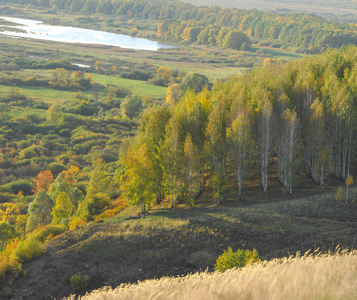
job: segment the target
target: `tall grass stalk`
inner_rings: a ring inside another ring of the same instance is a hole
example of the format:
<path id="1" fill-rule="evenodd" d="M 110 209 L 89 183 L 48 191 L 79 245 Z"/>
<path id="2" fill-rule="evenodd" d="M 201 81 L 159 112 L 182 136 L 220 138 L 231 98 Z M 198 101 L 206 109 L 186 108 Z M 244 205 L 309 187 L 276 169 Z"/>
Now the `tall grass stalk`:
<path id="1" fill-rule="evenodd" d="M 183 277 L 171 278 L 167 277 L 155 280 L 149 280 L 135 284 L 123 284 L 115 289 L 107 288 L 99 289 L 79 298 L 83 300 L 140 299 L 193 299 L 198 300 L 223 299 L 272 299 L 276 300 L 295 299 L 299 300 L 312 299 L 357 299 L 357 251 L 346 252 L 338 250 L 334 253 L 321 254 L 317 252 L 310 254 L 292 256 L 288 258 L 277 259 L 269 261 L 265 261 L 239 269 L 232 269 L 222 273 L 218 272 L 212 273 L 205 272 L 193 274 Z M 67 300 L 76 299 L 74 295 Z"/>

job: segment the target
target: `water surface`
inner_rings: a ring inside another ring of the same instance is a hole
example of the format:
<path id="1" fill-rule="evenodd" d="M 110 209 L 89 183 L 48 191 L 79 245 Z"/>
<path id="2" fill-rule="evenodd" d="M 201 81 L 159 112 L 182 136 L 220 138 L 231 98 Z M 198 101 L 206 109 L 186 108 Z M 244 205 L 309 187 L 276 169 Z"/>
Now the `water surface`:
<path id="1" fill-rule="evenodd" d="M 1 26 L 10 29 L 13 29 L 0 32 L 3 35 L 17 37 L 29 38 L 70 43 L 95 44 L 113 46 L 130 49 L 156 51 L 160 49 L 172 49 L 178 47 L 171 45 L 157 42 L 142 38 L 133 37 L 131 36 L 106 32 L 102 31 L 63 26 L 57 26 L 45 24 L 41 21 L 17 18 L 5 17 L 0 17 L 0 18 L 19 25 L 13 26 Z"/>

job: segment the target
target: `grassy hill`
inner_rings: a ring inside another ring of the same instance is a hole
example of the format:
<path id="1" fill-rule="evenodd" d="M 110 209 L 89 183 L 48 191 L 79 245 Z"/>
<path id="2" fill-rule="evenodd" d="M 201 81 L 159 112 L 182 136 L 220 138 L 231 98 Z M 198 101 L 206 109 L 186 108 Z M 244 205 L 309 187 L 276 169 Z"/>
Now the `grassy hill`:
<path id="1" fill-rule="evenodd" d="M 84 276 L 89 275 L 88 285 L 82 290 L 89 291 L 106 286 L 116 287 L 122 283 L 134 283 L 140 280 L 159 278 L 166 276 L 184 275 L 188 273 L 207 270 L 212 271 L 217 257 L 230 246 L 234 249 L 257 249 L 261 259 L 280 258 L 301 251 L 318 248 L 322 251 L 333 250 L 339 244 L 350 249 L 357 244 L 357 205 L 351 204 L 347 205 L 334 199 L 335 192 L 300 198 L 265 202 L 241 202 L 226 200 L 222 207 L 213 207 L 201 200 L 196 207 L 189 209 L 179 206 L 173 211 L 165 208 L 165 204 L 152 210 L 146 218 L 125 220 L 127 216 L 136 214 L 136 208 L 132 207 L 113 218 L 100 222 L 93 222 L 78 229 L 67 232 L 55 238 L 47 244 L 45 254 L 21 266 L 26 275 L 15 280 L 11 277 L 2 292 L 0 298 L 11 297 L 15 299 L 50 299 L 51 296 L 60 298 L 75 293 L 70 284 L 70 278 L 79 272 Z"/>
<path id="2" fill-rule="evenodd" d="M 344 253 L 317 255 L 318 253 L 306 254 L 302 257 L 297 256 L 286 259 L 278 259 L 271 261 L 263 261 L 255 265 L 241 269 L 228 271 L 224 273 L 202 273 L 176 278 L 165 278 L 158 280 L 151 280 L 132 285 L 121 286 L 114 290 L 108 289 L 99 290 L 80 298 L 84 300 L 115 299 L 143 299 L 143 294 L 148 299 L 259 299 L 340 299 L 355 299 L 357 295 L 355 266 L 357 262 L 356 252 Z M 74 295 L 68 299 L 75 300 Z"/>

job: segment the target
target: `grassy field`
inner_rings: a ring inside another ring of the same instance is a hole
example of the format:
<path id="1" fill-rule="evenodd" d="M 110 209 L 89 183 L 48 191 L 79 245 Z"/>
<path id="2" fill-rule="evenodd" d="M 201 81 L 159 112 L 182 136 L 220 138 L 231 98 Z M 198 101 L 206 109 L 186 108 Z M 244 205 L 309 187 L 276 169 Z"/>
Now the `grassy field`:
<path id="1" fill-rule="evenodd" d="M 90 280 L 86 289 L 88 291 L 106 286 L 116 287 L 122 283 L 134 283 L 141 280 L 180 275 L 206 270 L 213 271 L 214 264 L 219 255 L 230 246 L 234 249 L 257 249 L 261 259 L 266 260 L 288 256 L 299 251 L 315 250 L 319 248 L 322 251 L 334 250 L 338 244 L 348 248 L 354 247 L 357 242 L 357 205 L 334 201 L 335 190 L 330 193 L 320 193 L 314 196 L 281 200 L 277 200 L 273 197 L 266 198 L 264 202 L 256 202 L 254 196 L 248 201 L 242 202 L 226 199 L 221 207 L 212 207 L 210 202 L 204 196 L 195 208 L 189 209 L 180 205 L 173 211 L 167 209 L 168 203 L 154 208 L 146 218 L 134 220 L 126 220 L 127 216 L 136 214 L 138 208 L 132 207 L 113 218 L 88 224 L 78 229 L 67 232 L 51 241 L 46 247 L 47 251 L 45 255 L 22 265 L 29 278 L 20 278 L 12 283 L 13 299 L 19 299 L 30 292 L 36 299 L 46 294 L 58 297 L 64 297 L 75 292 L 70 288 L 69 279 L 78 272 L 89 276 Z M 352 193 L 356 198 L 357 194 L 356 189 Z"/>
<path id="2" fill-rule="evenodd" d="M 113 85 L 114 86 L 123 86 L 131 88 L 134 94 L 141 95 L 147 95 L 153 98 L 160 99 L 164 99 L 166 92 L 167 87 L 156 86 L 144 81 L 134 80 L 127 79 L 116 76 L 110 76 L 97 74 L 93 74 L 93 81 L 101 84 L 107 86 Z"/>
<path id="3" fill-rule="evenodd" d="M 259 47 L 257 46 L 252 48 L 253 51 L 261 51 L 271 56 L 272 58 L 279 59 L 287 61 L 291 61 L 297 59 L 307 56 L 308 55 L 302 54 L 294 53 L 290 51 L 286 50 L 277 49 L 266 47 Z"/>
<path id="4" fill-rule="evenodd" d="M 113 290 L 106 288 L 97 290 L 82 297 L 70 296 L 68 300 L 80 299 L 85 300 L 143 299 L 143 295 L 148 299 L 178 300 L 185 299 L 219 299 L 223 300 L 238 299 L 249 299 L 253 300 L 266 299 L 282 300 L 289 299 L 299 300 L 342 299 L 357 299 L 357 289 L 356 285 L 357 275 L 356 271 L 357 259 L 356 251 L 350 252 L 341 252 L 326 254 L 315 253 L 295 256 L 269 261 L 265 261 L 240 269 L 235 269 L 220 273 L 198 273 L 176 278 L 165 277 L 160 279 L 144 281 L 137 284 L 121 286 Z"/>
<path id="5" fill-rule="evenodd" d="M 45 103 L 52 104 L 56 103 L 57 101 L 72 100 L 74 96 L 75 92 L 71 91 L 62 91 L 49 89 L 38 87 L 33 87 L 19 86 L 19 93 L 24 96 L 38 100 L 44 101 Z M 0 85 L 0 97 L 5 97 L 11 94 L 12 87 L 10 86 Z"/>
<path id="6" fill-rule="evenodd" d="M 140 95 L 147 95 L 155 99 L 164 99 L 167 87 L 162 87 L 149 84 L 148 82 L 121 78 L 117 76 L 111 75 L 112 76 L 107 75 L 93 74 L 93 82 L 102 84 L 104 87 L 99 90 L 98 97 L 103 97 L 108 92 L 110 84 L 116 87 L 128 87 L 132 90 L 133 94 Z M 30 98 L 43 101 L 50 104 L 56 103 L 57 101 L 72 100 L 77 92 L 76 90 L 68 91 L 58 90 L 41 87 L 18 86 L 20 94 Z M 23 72 L 18 72 L 25 74 L 30 73 L 34 75 L 38 74 L 47 75 L 48 79 L 50 76 L 51 70 L 27 70 Z M 11 94 L 12 86 L 0 85 L 0 97 L 5 97 Z M 94 97 L 93 91 L 87 91 L 89 90 L 81 92 L 90 98 Z"/>

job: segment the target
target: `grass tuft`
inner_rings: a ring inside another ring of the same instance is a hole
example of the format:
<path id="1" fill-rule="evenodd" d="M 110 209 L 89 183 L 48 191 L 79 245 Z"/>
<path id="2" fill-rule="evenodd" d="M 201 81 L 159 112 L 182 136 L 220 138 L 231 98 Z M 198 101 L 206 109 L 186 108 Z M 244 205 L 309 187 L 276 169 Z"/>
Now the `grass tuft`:
<path id="1" fill-rule="evenodd" d="M 219 299 L 223 300 L 227 299 L 272 299 L 277 300 L 293 299 L 297 300 L 314 299 L 356 299 L 357 293 L 356 281 L 357 277 L 356 269 L 357 259 L 356 251 L 347 252 L 338 250 L 334 253 L 328 253 L 324 254 L 317 252 L 293 256 L 261 262 L 241 269 L 232 269 L 223 273 L 219 272 L 210 273 L 206 272 L 193 274 L 183 277 L 166 277 L 154 280 L 149 280 L 135 284 L 124 284 L 115 289 L 108 289 L 108 287 L 94 291 L 78 299 L 84 300 L 139 299 L 188 299 Z M 73 300 L 77 297 L 72 295 L 68 300 Z"/>

